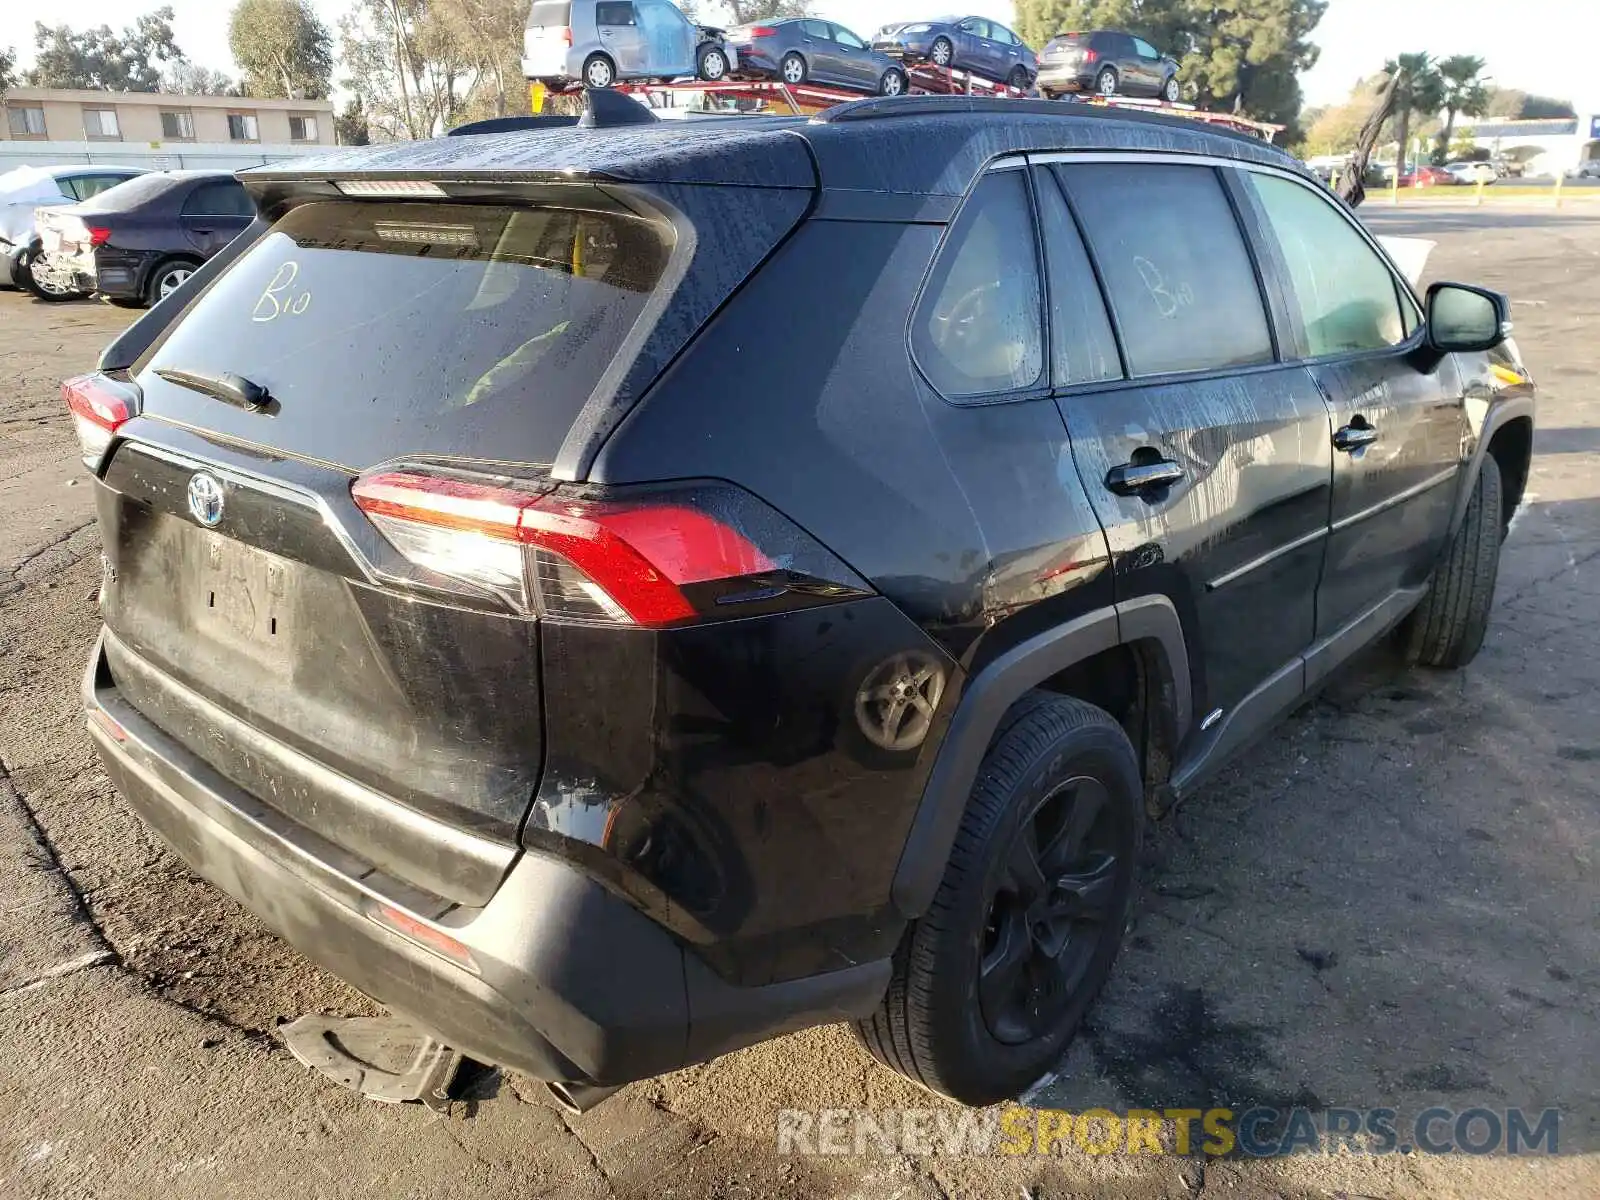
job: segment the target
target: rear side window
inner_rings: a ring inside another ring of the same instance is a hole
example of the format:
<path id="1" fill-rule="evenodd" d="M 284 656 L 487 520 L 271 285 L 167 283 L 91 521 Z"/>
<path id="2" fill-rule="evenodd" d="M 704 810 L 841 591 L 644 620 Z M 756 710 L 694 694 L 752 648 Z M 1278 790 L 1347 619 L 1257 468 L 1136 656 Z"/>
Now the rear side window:
<path id="1" fill-rule="evenodd" d="M 1053 383 L 1058 386 L 1121 378 L 1122 370 L 1104 301 L 1080 235 L 1053 173 L 1046 169 L 1037 172 L 1036 184 L 1048 287 Z"/>
<path id="2" fill-rule="evenodd" d="M 1217 174 L 1209 167 L 1148 164 L 1090 164 L 1057 168 L 1067 186 L 1104 279 L 1132 376 L 1221 369 L 1271 362 L 1274 356 L 1264 305 L 1245 244 Z"/>
<path id="3" fill-rule="evenodd" d="M 182 211 L 184 215 L 254 216 L 254 207 L 243 186 L 231 181 L 199 186 L 194 189 L 186 199 Z"/>
<path id="4" fill-rule="evenodd" d="M 1014 391 L 1040 384 L 1043 371 L 1042 295 L 1026 176 L 1022 170 L 1002 170 L 989 173 L 979 182 L 948 233 L 913 321 L 912 346 L 918 362 L 936 389 L 946 396 L 957 397 Z"/>
<path id="5" fill-rule="evenodd" d="M 1382 349 L 1402 342 L 1408 333 L 1394 277 L 1379 256 L 1330 202 L 1309 188 L 1286 179 L 1245 172 L 1286 260 L 1294 298 L 1300 311 L 1305 339 L 1304 352 L 1310 357 Z"/>
<path id="6" fill-rule="evenodd" d="M 817 20 L 806 20 L 801 23 L 806 37 L 823 40 L 833 40 L 832 29 L 828 23 Z"/>
<path id="7" fill-rule="evenodd" d="M 153 408 L 191 412 L 204 424 L 230 419 L 232 411 L 196 395 L 176 395 L 154 370 L 233 371 L 269 389 L 280 408 L 269 422 L 252 419 L 251 436 L 325 460 L 359 468 L 394 454 L 439 448 L 491 457 L 510 456 L 537 431 L 540 444 L 557 444 L 624 342 L 661 277 L 672 249 L 668 227 L 619 213 L 560 208 L 331 201 L 307 203 L 292 210 L 210 287 L 135 368 Z"/>

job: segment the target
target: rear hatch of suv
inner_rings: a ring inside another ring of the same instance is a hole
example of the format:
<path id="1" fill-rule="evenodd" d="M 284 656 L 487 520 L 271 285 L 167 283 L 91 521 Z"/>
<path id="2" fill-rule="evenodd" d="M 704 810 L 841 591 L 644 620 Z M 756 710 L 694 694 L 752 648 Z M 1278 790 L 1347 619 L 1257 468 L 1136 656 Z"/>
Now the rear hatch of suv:
<path id="1" fill-rule="evenodd" d="M 206 766 L 370 870 L 454 904 L 485 903 L 516 853 L 518 830 L 537 785 L 543 753 L 538 621 L 526 595 L 519 546 L 509 567 L 492 523 L 506 503 L 553 493 L 550 465 L 591 398 L 617 388 L 632 366 L 688 339 L 719 288 L 730 288 L 801 212 L 803 198 L 781 206 L 782 221 L 751 221 L 752 246 L 733 236 L 689 305 L 669 302 L 697 277 L 692 218 L 660 201 L 630 202 L 627 188 L 566 186 L 552 199 L 450 201 L 340 198 L 324 185 L 292 205 L 110 386 L 128 386 L 135 415 L 118 429 L 101 470 L 100 514 L 107 545 L 105 673 L 124 701 Z M 409 486 L 425 488 L 426 526 L 408 522 L 393 498 Z"/>

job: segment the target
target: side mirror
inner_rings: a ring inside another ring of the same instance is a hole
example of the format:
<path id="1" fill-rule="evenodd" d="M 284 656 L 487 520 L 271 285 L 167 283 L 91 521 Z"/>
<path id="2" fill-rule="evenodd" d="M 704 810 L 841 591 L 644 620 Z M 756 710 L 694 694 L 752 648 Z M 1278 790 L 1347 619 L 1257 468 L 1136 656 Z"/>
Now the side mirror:
<path id="1" fill-rule="evenodd" d="M 1504 294 L 1475 286 L 1451 283 L 1435 283 L 1428 289 L 1426 300 L 1428 345 L 1441 352 L 1476 352 L 1489 350 L 1501 343 L 1511 333 L 1509 302 Z"/>

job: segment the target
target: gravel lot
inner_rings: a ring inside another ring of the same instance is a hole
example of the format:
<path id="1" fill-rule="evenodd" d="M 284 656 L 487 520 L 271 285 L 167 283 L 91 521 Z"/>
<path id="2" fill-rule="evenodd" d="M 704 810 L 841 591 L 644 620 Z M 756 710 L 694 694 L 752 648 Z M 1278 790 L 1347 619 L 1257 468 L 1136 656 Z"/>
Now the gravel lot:
<path id="1" fill-rule="evenodd" d="M 1091 1157 L 1072 1148 L 1052 1158 L 780 1156 L 773 1136 L 778 1109 L 933 1107 L 936 1102 L 874 1066 L 842 1028 L 814 1030 L 626 1090 L 583 1118 L 566 1118 L 528 1081 L 503 1078 L 449 1116 L 371 1104 L 305 1073 L 276 1042 L 275 1024 L 308 1011 L 368 1012 L 370 1004 L 269 936 L 241 909 L 188 874 L 130 814 L 95 764 L 79 718 L 76 687 L 96 624 L 97 534 L 58 380 L 85 368 L 130 314 L 94 303 L 49 306 L 0 291 L 0 917 L 0 1192 L 8 1196 L 495 1196 L 941 1197 L 1600 1196 L 1600 679 L 1600 404 L 1591 385 L 1600 363 L 1600 212 L 1373 209 L 1375 229 L 1437 239 L 1429 276 L 1484 282 L 1512 293 L 1519 343 L 1542 389 L 1537 455 L 1526 506 L 1506 548 L 1491 639 L 1463 674 L 1396 673 L 1377 661 L 1362 663 L 1149 836 L 1145 898 L 1113 982 L 1060 1073 L 1031 1099 L 1064 1107 L 1224 1107 L 1561 1108 L 1559 1157 L 1304 1156 L 1278 1160 Z"/>

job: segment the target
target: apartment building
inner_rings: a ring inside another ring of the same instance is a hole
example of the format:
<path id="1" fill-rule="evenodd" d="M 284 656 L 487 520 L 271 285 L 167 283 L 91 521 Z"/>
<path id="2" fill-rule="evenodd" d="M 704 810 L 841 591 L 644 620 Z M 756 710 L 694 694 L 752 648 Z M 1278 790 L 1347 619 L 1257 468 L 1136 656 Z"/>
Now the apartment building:
<path id="1" fill-rule="evenodd" d="M 0 125 L 0 140 L 64 143 L 121 144 L 152 149 L 180 149 L 184 144 L 290 146 L 333 145 L 335 140 L 333 103 L 325 100 L 287 100 L 195 95 L 15 87 L 4 93 L 5 122 Z"/>

